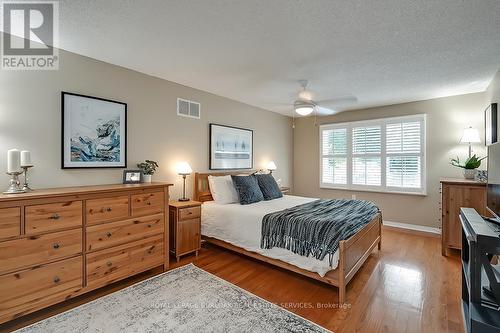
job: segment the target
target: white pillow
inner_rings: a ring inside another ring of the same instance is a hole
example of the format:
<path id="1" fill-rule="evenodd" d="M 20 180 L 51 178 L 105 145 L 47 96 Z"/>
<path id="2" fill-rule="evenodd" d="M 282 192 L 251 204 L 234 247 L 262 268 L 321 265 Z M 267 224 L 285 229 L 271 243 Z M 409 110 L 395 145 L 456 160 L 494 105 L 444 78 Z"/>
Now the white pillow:
<path id="1" fill-rule="evenodd" d="M 226 204 L 239 202 L 238 194 L 234 186 L 231 176 L 227 175 L 228 176 L 208 176 L 208 180 L 211 193 L 213 198 L 216 203 L 221 204 Z"/>

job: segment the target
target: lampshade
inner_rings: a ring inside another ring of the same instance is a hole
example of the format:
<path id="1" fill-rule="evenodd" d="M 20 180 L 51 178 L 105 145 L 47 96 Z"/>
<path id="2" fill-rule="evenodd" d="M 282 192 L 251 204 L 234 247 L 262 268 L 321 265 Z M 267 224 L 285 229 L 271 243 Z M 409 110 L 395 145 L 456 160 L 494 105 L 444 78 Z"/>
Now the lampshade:
<path id="1" fill-rule="evenodd" d="M 192 170 L 188 162 L 182 162 L 177 165 L 177 173 L 180 175 L 188 175 L 192 173 Z"/>
<path id="2" fill-rule="evenodd" d="M 273 171 L 277 169 L 277 167 L 275 163 L 273 162 L 275 161 L 270 161 L 267 165 L 267 169 Z"/>
<path id="3" fill-rule="evenodd" d="M 295 110 L 299 115 L 306 116 L 313 112 L 313 106 L 306 105 L 304 106 L 300 106 L 295 108 Z"/>
<path id="4" fill-rule="evenodd" d="M 479 143 L 481 142 L 478 130 L 474 128 L 470 127 L 465 129 L 464 130 L 463 135 L 460 141 L 460 143 Z"/>

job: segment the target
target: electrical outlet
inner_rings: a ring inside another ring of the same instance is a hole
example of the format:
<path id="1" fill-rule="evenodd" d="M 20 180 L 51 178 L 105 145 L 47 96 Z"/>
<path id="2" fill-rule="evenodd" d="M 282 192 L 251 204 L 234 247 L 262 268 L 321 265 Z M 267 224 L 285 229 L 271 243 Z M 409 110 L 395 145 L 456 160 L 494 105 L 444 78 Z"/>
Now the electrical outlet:
<path id="1" fill-rule="evenodd" d="M 352 194 L 352 200 L 356 200 L 356 195 L 354 194 Z"/>

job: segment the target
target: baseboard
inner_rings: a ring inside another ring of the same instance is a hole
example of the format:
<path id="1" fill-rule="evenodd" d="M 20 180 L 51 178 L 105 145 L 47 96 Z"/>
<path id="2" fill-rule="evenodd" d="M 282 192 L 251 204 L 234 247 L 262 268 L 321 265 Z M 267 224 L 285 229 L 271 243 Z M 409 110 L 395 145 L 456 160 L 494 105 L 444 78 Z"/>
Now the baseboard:
<path id="1" fill-rule="evenodd" d="M 424 234 L 428 236 L 436 237 L 440 237 L 442 231 L 438 228 L 418 225 L 390 221 L 384 220 L 383 223 L 384 227 L 391 229 L 397 229 L 401 231 L 409 232 L 413 233 Z"/>

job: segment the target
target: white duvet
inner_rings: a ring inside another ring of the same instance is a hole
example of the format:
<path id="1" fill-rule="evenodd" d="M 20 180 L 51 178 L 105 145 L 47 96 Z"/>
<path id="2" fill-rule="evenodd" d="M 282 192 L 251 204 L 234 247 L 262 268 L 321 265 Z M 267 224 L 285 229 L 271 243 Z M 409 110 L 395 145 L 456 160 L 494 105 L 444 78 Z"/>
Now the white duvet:
<path id="1" fill-rule="evenodd" d="M 202 208 L 202 234 L 206 236 L 216 238 L 242 248 L 246 250 L 258 253 L 267 257 L 280 260 L 306 270 L 317 273 L 322 277 L 329 271 L 336 268 L 338 264 L 339 254 L 338 250 L 334 253 L 333 262 L 333 267 L 330 267 L 328 255 L 322 261 L 314 258 L 301 256 L 282 248 L 260 249 L 262 217 L 267 214 L 316 200 L 317 199 L 286 195 L 281 198 L 247 205 L 240 205 L 239 203 L 229 204 L 218 204 L 213 201 L 203 203 Z"/>

